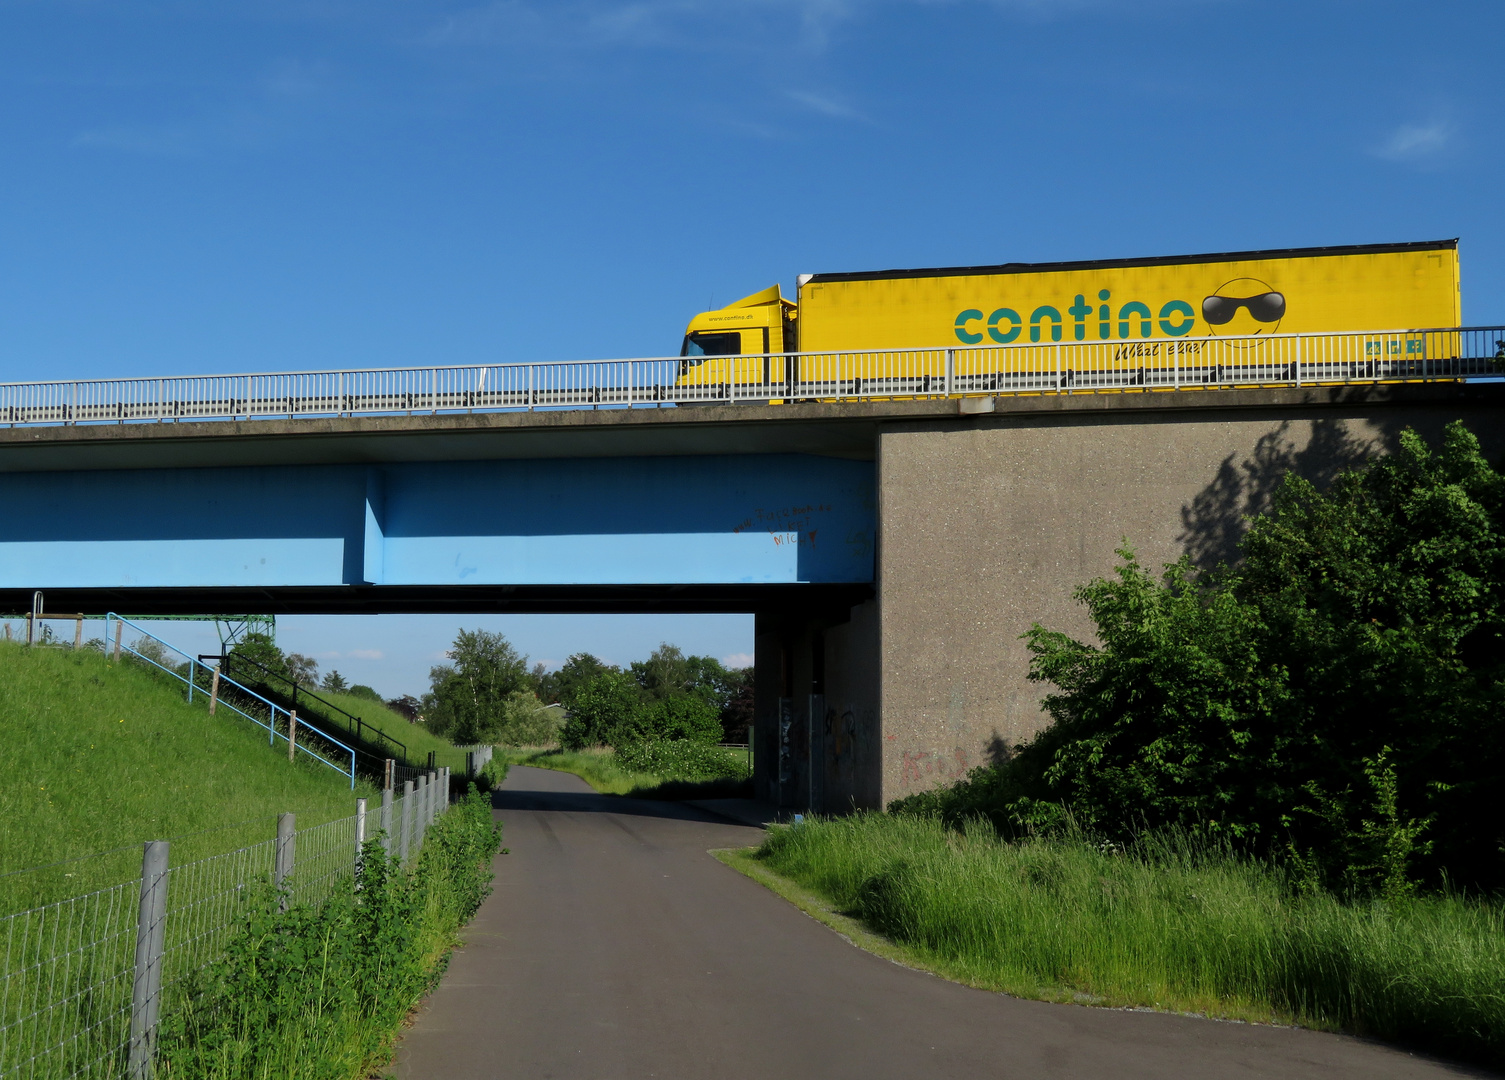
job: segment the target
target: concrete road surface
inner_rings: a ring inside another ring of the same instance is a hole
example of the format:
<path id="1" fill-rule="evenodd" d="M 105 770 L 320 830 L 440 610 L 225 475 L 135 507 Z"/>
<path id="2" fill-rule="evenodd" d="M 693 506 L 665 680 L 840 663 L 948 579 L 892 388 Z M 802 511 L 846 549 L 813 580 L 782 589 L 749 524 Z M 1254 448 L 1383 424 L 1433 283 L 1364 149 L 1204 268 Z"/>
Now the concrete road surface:
<path id="1" fill-rule="evenodd" d="M 495 890 L 465 934 L 467 943 L 401 1043 L 396 1075 L 421 1080 L 491 1080 L 497 1078 L 747 1080 L 939 1080 L 985 1078 L 1352 1078 L 1356 1080 L 1482 1075 L 1351 1038 L 1158 1014 L 1030 1002 L 956 985 L 864 953 L 780 898 L 710 857 L 707 849 L 753 845 L 762 833 L 677 805 L 599 796 L 572 775 L 515 766 L 495 799 L 510 854 L 498 857 Z"/>

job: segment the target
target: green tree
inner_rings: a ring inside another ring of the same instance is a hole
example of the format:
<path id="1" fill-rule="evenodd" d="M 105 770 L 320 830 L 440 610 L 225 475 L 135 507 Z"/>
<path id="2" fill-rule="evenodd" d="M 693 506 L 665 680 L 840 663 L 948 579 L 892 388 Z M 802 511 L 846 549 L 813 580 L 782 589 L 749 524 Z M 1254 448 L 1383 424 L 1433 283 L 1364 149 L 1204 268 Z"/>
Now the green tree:
<path id="1" fill-rule="evenodd" d="M 690 688 L 692 666 L 679 647 L 666 643 L 661 643 L 646 660 L 631 663 L 631 672 L 649 699 L 658 700 L 688 692 Z"/>
<path id="2" fill-rule="evenodd" d="M 496 735 L 496 742 L 516 746 L 547 746 L 558 741 L 562 710 L 556 706 L 544 705 L 532 690 L 520 689 L 510 694 L 505 705 L 504 720 Z"/>
<path id="3" fill-rule="evenodd" d="M 324 675 L 320 685 L 320 689 L 333 693 L 344 693 L 349 691 L 349 685 L 347 681 L 337 670 L 332 669 Z"/>
<path id="4" fill-rule="evenodd" d="M 1482 457 L 1477 441 L 1461 424 L 1452 424 L 1435 453 L 1412 430 L 1402 433 L 1397 452 L 1340 475 L 1325 494 L 1298 477 L 1287 477 L 1270 512 L 1254 521 L 1242 546 L 1243 565 L 1199 575 L 1185 558 L 1156 581 L 1125 549 L 1118 573 L 1077 590 L 1097 629 L 1095 646 L 1036 625 L 1027 635 L 1033 679 L 1055 685 L 1043 702 L 1053 724 L 1003 765 L 980 770 L 954 791 L 912 800 L 909 808 L 988 813 L 1005 828 L 1050 826 L 1068 814 L 1081 825 L 1112 836 L 1166 824 L 1221 835 L 1253 851 L 1286 855 L 1327 883 L 1399 894 L 1406 873 L 1438 874 L 1493 888 L 1505 884 L 1505 823 L 1495 806 L 1505 757 L 1505 478 Z"/>
<path id="5" fill-rule="evenodd" d="M 557 703 L 569 708 L 577 692 L 598 674 L 609 669 L 607 664 L 589 653 L 575 653 L 557 671 L 538 674 L 536 678 L 538 697 L 546 703 Z"/>
<path id="6" fill-rule="evenodd" d="M 312 688 L 318 686 L 318 662 L 312 658 L 299 653 L 287 653 L 284 658 L 284 665 L 288 676 L 298 685 Z"/>
<path id="7" fill-rule="evenodd" d="M 493 741 L 505 722 L 507 700 L 514 692 L 527 688 L 528 678 L 527 656 L 520 655 L 502 633 L 482 630 L 461 630 L 446 655 L 453 663 L 433 667 L 430 672 L 431 692 L 424 698 L 423 711 L 431 730 L 458 743 L 480 743 Z"/>
<path id="8" fill-rule="evenodd" d="M 598 745 L 614 745 L 624 732 L 637 730 L 647 706 L 641 688 L 632 675 L 613 668 L 608 668 L 597 673 L 575 692 L 567 720 L 561 732 L 561 744 L 569 750 Z"/>
<path id="9" fill-rule="evenodd" d="M 283 654 L 269 635 L 259 632 L 248 632 L 229 649 L 230 667 L 233 673 L 235 660 L 242 659 L 251 661 L 284 676 L 289 675 Z"/>

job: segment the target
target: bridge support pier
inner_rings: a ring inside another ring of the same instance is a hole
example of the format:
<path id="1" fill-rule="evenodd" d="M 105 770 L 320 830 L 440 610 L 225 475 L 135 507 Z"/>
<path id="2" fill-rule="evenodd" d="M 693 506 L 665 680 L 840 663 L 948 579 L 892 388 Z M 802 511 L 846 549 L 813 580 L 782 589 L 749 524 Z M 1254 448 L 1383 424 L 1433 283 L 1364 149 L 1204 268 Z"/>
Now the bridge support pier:
<path id="1" fill-rule="evenodd" d="M 757 613 L 755 624 L 755 797 L 786 808 L 832 813 L 879 806 L 882 749 L 878 723 L 878 606 L 873 599 L 847 609 L 834 611 L 796 609 Z"/>

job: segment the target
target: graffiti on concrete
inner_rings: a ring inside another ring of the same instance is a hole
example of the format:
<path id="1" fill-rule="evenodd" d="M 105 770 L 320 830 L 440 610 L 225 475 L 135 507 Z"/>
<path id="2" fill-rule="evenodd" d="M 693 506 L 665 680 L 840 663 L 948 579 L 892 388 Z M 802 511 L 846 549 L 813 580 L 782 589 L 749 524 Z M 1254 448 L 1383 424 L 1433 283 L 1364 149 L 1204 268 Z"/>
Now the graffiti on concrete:
<path id="1" fill-rule="evenodd" d="M 965 748 L 955 747 L 948 751 L 915 749 L 904 751 L 901 757 L 901 769 L 900 784 L 905 789 L 934 786 L 937 782 L 960 779 L 964 777 L 972 765 L 971 756 Z"/>
<path id="2" fill-rule="evenodd" d="M 776 546 L 803 546 L 814 547 L 819 529 L 814 527 L 815 521 L 814 515 L 832 511 L 832 505 L 823 503 L 802 505 L 770 510 L 760 508 L 755 510 L 753 516 L 746 518 L 731 529 L 734 534 L 759 529 L 767 532 Z"/>

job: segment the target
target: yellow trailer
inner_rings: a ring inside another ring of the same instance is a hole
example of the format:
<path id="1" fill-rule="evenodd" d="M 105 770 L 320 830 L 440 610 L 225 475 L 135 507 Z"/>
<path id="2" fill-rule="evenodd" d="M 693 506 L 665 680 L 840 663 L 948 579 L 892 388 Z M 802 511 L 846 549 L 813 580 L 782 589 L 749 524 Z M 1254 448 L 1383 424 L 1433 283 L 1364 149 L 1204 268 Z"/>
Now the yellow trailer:
<path id="1" fill-rule="evenodd" d="M 1207 349 L 1220 338 L 1244 344 L 1263 335 L 1388 331 L 1461 325 L 1457 240 L 1078 262 L 801 275 L 796 303 L 783 298 L 778 285 L 692 319 L 685 333 L 678 381 L 680 385 L 763 384 L 774 400 L 787 388 L 829 381 L 819 372 L 839 370 L 846 384 L 940 378 L 962 349 L 970 369 L 1050 362 L 1077 371 L 1126 360 L 1141 370 L 1194 365 L 1188 357 L 1242 355 L 1234 342 Z M 1014 346 L 1056 346 L 1051 360 L 1042 349 L 1019 351 Z M 1105 354 L 1103 343 L 1122 344 Z"/>

